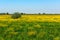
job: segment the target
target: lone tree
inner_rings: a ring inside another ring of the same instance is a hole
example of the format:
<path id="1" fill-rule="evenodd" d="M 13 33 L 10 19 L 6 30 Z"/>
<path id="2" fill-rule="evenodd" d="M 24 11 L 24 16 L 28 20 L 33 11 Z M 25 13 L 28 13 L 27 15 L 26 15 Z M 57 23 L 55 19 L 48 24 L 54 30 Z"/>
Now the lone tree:
<path id="1" fill-rule="evenodd" d="M 43 14 L 45 14 L 44 12 Z"/>
<path id="2" fill-rule="evenodd" d="M 6 14 L 8 15 L 10 13 L 7 12 Z"/>
<path id="3" fill-rule="evenodd" d="M 18 12 L 14 12 L 16 13 L 12 14 L 12 18 L 15 19 L 19 18 L 20 16 L 21 18 L 21 14 Z"/>
<path id="4" fill-rule="evenodd" d="M 40 15 L 42 13 L 37 13 Z"/>
<path id="5" fill-rule="evenodd" d="M 21 13 L 22 16 L 24 13 Z"/>

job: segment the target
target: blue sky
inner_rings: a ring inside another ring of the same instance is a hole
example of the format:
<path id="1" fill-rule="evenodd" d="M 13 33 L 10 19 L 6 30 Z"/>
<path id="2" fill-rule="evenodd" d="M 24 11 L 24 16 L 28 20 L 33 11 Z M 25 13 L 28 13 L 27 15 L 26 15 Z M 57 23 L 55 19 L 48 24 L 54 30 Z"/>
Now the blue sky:
<path id="1" fill-rule="evenodd" d="M 0 0 L 0 12 L 7 12 L 11 13 L 15 12 L 19 12 L 32 13 L 40 13 L 38 12 L 43 13 L 45 13 L 43 12 L 48 13 L 60 13 L 60 0 Z"/>

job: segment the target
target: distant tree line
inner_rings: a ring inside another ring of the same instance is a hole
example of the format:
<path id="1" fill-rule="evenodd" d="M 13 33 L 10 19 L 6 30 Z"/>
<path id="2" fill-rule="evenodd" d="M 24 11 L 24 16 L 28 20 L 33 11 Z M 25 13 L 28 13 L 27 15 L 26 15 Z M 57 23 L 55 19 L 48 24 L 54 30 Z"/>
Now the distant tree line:
<path id="1" fill-rule="evenodd" d="M 58 15 L 60 14 L 55 14 L 43 13 L 22 13 L 24 12 L 19 13 L 19 12 L 10 13 L 6 12 L 8 13 L 0 13 L 0 15 L 11 15 L 15 13 L 18 13 L 22 15 Z"/>
<path id="2" fill-rule="evenodd" d="M 32 13 L 28 14 L 30 13 L 26 14 L 28 13 L 23 13 L 15 12 L 11 14 L 7 12 L 8 13 L 0 13 L 0 15 L 12 15 L 11 18 L 15 19 L 19 18 L 23 15 L 51 15 L 51 14 L 43 13 L 36 13 L 30 14 Z M 52 15 L 56 15 L 54 14 L 52 14 Z M 58 13 L 57 15 L 59 15 Z"/>
<path id="3" fill-rule="evenodd" d="M 8 11 L 7 13 L 0 13 L 0 15 L 9 15 Z"/>

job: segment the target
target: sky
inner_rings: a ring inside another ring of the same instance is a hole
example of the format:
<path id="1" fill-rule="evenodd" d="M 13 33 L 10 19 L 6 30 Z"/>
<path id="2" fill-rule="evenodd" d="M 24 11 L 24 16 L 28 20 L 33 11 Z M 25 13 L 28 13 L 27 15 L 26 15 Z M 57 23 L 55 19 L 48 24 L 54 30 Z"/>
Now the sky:
<path id="1" fill-rule="evenodd" d="M 60 0 L 0 0 L 0 12 L 3 12 L 1 13 L 6 12 L 12 13 L 17 12 L 30 13 L 60 13 Z"/>

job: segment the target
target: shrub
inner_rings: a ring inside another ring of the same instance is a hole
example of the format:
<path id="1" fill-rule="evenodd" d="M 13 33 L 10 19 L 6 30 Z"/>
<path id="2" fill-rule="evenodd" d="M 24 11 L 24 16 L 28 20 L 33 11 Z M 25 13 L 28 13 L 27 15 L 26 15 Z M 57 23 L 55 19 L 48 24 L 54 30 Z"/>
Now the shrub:
<path id="1" fill-rule="evenodd" d="M 21 13 L 20 15 L 18 12 L 14 12 L 16 13 L 12 14 L 12 18 L 15 19 L 16 19 L 20 17 L 21 17 Z"/>
<path id="2" fill-rule="evenodd" d="M 22 16 L 24 13 L 21 13 Z"/>
<path id="3" fill-rule="evenodd" d="M 6 14 L 9 15 L 8 11 Z"/>
<path id="4" fill-rule="evenodd" d="M 45 14 L 44 12 L 43 14 Z"/>

